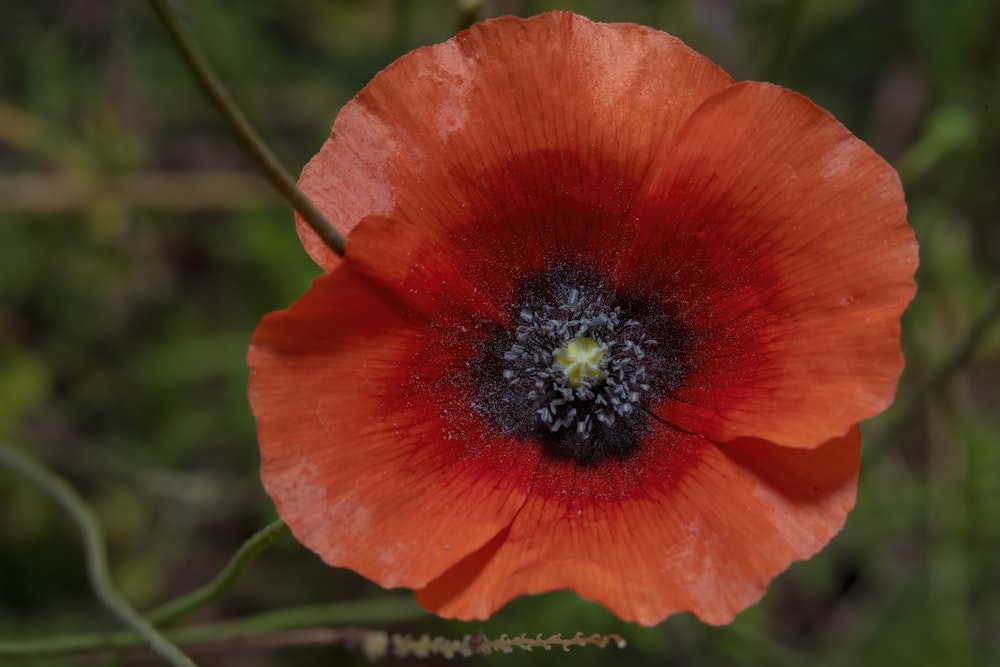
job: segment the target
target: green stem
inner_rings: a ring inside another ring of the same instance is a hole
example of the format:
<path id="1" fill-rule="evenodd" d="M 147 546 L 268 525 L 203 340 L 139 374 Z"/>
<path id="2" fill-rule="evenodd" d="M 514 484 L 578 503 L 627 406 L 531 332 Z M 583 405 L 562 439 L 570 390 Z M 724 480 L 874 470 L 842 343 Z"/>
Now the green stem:
<path id="1" fill-rule="evenodd" d="M 68 484 L 51 472 L 13 448 L 0 443 L 0 463 L 8 467 L 47 494 L 72 518 L 82 536 L 86 557 L 88 578 L 98 600 L 117 618 L 170 664 L 176 667 L 196 667 L 194 662 L 163 636 L 145 619 L 136 612 L 115 590 L 109 573 L 102 531 L 91 511 L 85 503 Z"/>
<path id="2" fill-rule="evenodd" d="M 427 612 L 418 606 L 410 594 L 332 604 L 312 605 L 283 609 L 227 621 L 197 625 L 164 631 L 165 636 L 177 644 L 198 644 L 244 637 L 253 637 L 261 633 L 315 627 L 323 627 L 348 624 L 355 625 L 385 624 L 416 619 L 426 616 Z M 0 657 L 37 657 L 88 653 L 129 649 L 142 645 L 142 640 L 134 632 L 125 632 L 78 634 L 40 640 L 0 641 Z"/>
<path id="3" fill-rule="evenodd" d="M 262 632 L 319 626 L 381 624 L 423 618 L 428 613 L 417 605 L 412 595 L 401 596 L 360 600 L 348 603 L 320 604 L 280 609 L 238 619 L 208 625 L 180 628 L 169 635 L 180 643 L 202 642 L 239 636 L 250 636 Z"/>
<path id="4" fill-rule="evenodd" d="M 164 26 L 199 87 L 229 126 L 240 144 L 254 162 L 262 174 L 281 196 L 285 198 L 326 245 L 338 256 L 343 256 L 345 249 L 345 239 L 301 191 L 273 153 L 254 130 L 218 78 L 194 40 L 178 19 L 168 0 L 149 0 L 154 11 Z"/>
<path id="5" fill-rule="evenodd" d="M 245 568 L 263 551 L 289 532 L 287 526 L 280 519 L 273 522 L 255 534 L 244 543 L 219 574 L 207 584 L 186 595 L 160 606 L 147 614 L 149 621 L 156 625 L 166 625 L 208 604 L 222 595 L 235 583 Z"/>

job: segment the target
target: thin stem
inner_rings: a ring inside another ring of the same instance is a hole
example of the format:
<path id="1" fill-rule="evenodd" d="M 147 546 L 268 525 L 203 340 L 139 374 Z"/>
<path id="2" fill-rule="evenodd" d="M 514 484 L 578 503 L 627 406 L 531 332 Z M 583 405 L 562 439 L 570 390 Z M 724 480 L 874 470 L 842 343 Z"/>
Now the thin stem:
<path id="1" fill-rule="evenodd" d="M 417 605 L 412 595 L 406 595 L 360 600 L 347 603 L 318 604 L 274 610 L 251 616 L 208 625 L 179 628 L 169 634 L 179 643 L 210 641 L 224 637 L 247 636 L 267 631 L 323 626 L 351 624 L 381 624 L 427 617 L 427 612 Z"/>
<path id="2" fill-rule="evenodd" d="M 145 619 L 136 612 L 115 590 L 109 573 L 102 531 L 88 506 L 70 486 L 56 475 L 16 450 L 0 443 L 0 463 L 8 467 L 47 494 L 72 518 L 82 536 L 85 551 L 88 577 L 92 588 L 99 601 L 116 617 L 170 664 L 176 667 L 196 667 L 194 662 L 163 636 Z"/>
<path id="3" fill-rule="evenodd" d="M 232 557 L 225 567 L 212 581 L 190 593 L 156 608 L 147 614 L 149 621 L 156 625 L 164 625 L 176 620 L 208 604 L 222 595 L 236 582 L 241 574 L 259 554 L 289 532 L 287 527 L 281 519 L 273 522 L 249 538 Z"/>
<path id="4" fill-rule="evenodd" d="M 311 605 L 283 609 L 227 621 L 197 625 L 164 631 L 164 635 L 177 644 L 188 645 L 249 638 L 268 633 L 307 628 L 342 625 L 386 624 L 417 619 L 426 616 L 427 612 L 418 606 L 410 594 L 329 604 Z M 141 646 L 143 642 L 134 632 L 123 631 L 111 633 L 91 633 L 48 638 L 42 640 L 0 641 L 0 657 L 36 657 L 92 653 L 102 651 L 117 651 Z"/>
<path id="5" fill-rule="evenodd" d="M 254 130 L 218 78 L 189 32 L 183 27 L 168 0 L 149 0 L 154 11 L 164 26 L 199 87 L 229 126 L 237 140 L 275 190 L 286 199 L 324 243 L 338 256 L 343 256 L 345 249 L 345 239 L 301 191 L 273 153 Z"/>

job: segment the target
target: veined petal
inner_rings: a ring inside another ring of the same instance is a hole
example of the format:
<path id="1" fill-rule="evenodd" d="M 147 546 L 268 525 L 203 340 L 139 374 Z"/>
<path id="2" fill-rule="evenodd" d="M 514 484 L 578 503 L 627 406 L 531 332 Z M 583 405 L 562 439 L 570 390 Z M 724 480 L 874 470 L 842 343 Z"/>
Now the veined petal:
<path id="1" fill-rule="evenodd" d="M 510 527 L 477 552 L 416 593 L 420 604 L 446 617 L 482 620 L 515 596 L 566 588 L 606 606 L 621 618 L 650 626 L 677 611 L 690 611 L 707 623 L 722 624 L 762 596 L 770 580 L 795 560 L 811 557 L 840 530 L 854 502 L 859 459 L 858 429 L 810 450 L 786 448 L 750 438 L 719 447 L 702 439 L 663 428 L 655 437 L 656 446 L 638 461 L 609 470 L 547 464 L 540 469 L 529 497 Z"/>

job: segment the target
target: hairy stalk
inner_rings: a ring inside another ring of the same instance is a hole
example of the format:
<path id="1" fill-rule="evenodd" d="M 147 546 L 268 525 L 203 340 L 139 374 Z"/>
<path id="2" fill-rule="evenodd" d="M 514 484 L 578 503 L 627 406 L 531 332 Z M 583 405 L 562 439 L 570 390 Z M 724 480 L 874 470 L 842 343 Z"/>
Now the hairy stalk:
<path id="1" fill-rule="evenodd" d="M 170 36 L 175 47 L 188 67 L 198 86 L 231 129 L 238 141 L 262 174 L 281 196 L 285 198 L 326 245 L 338 256 L 343 256 L 345 248 L 345 239 L 301 191 L 270 149 L 251 126 L 214 72 L 192 36 L 184 27 L 172 8 L 169 0 L 149 0 L 151 6 Z"/>
<path id="2" fill-rule="evenodd" d="M 116 591 L 110 577 L 102 532 L 90 508 L 68 484 L 44 467 L 12 448 L 0 443 L 0 463 L 13 470 L 53 499 L 72 519 L 82 536 L 86 558 L 88 579 L 97 598 L 121 623 L 128 627 L 155 652 L 175 667 L 195 667 L 195 663 L 155 629 L 149 622 L 135 611 Z M 48 643 L 42 640 L 41 645 Z"/>

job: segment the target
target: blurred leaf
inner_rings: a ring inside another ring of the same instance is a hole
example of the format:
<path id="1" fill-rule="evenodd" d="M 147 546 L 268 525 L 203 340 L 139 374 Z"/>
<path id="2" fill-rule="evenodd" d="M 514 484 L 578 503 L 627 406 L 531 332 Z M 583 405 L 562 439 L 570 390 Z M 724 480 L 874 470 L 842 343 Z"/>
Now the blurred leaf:
<path id="1" fill-rule="evenodd" d="M 918 47 L 937 85 L 944 90 L 954 90 L 963 81 L 979 51 L 994 45 L 992 41 L 996 39 L 996 22 L 1000 5 L 994 0 L 951 0 L 947 2 L 936 0 L 910 0 L 899 5 L 906 13 Z"/>
<path id="2" fill-rule="evenodd" d="M 904 155 L 899 161 L 897 167 L 904 183 L 909 184 L 915 182 L 944 159 L 954 153 L 967 150 L 975 145 L 979 132 L 977 116 L 966 109 L 958 106 L 945 106 L 935 109 L 929 116 L 921 137 Z"/>
<path id="3" fill-rule="evenodd" d="M 0 434 L 10 434 L 26 413 L 42 404 L 49 396 L 51 377 L 48 367 L 42 360 L 28 354 L 0 358 Z"/>

